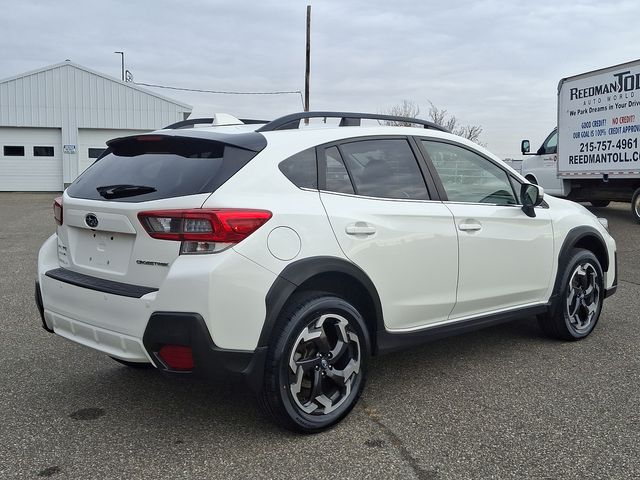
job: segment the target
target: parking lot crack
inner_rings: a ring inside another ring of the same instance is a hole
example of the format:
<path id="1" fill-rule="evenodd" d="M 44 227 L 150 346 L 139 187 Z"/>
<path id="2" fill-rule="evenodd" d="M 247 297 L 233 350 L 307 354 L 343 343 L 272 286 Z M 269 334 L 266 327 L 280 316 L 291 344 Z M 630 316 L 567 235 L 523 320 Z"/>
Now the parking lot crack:
<path id="1" fill-rule="evenodd" d="M 362 400 L 360 400 L 363 412 L 383 433 L 387 437 L 391 444 L 396 447 L 402 460 L 409 466 L 419 480 L 434 480 L 438 479 L 438 475 L 437 471 L 424 469 L 418 461 L 409 451 L 402 439 L 390 428 L 381 421 L 380 416 L 375 408 L 369 406 Z"/>

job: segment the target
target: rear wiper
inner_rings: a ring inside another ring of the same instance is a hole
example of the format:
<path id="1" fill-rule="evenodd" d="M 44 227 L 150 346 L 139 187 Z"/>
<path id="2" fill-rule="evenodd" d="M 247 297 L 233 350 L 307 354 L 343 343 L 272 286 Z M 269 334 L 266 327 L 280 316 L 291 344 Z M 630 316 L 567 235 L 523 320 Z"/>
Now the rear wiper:
<path id="1" fill-rule="evenodd" d="M 121 198 L 135 196 L 155 192 L 155 188 L 149 186 L 124 184 L 118 184 L 114 185 L 110 185 L 97 187 L 96 189 L 101 196 L 106 199 Z"/>

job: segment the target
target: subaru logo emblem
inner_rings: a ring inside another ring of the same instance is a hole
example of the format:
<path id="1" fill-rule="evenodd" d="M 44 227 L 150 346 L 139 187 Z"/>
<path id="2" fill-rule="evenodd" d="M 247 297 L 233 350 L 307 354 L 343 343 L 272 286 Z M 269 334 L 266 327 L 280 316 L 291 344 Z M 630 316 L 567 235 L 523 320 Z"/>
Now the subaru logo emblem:
<path id="1" fill-rule="evenodd" d="M 95 214 L 91 213 L 86 215 L 85 220 L 87 226 L 93 229 L 97 227 L 99 223 L 97 218 Z"/>

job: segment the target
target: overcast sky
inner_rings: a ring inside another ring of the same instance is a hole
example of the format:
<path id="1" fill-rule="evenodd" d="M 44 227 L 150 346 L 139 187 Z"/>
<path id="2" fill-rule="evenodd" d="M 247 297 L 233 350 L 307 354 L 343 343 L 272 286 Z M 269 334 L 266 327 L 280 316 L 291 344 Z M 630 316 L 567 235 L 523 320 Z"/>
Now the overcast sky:
<path id="1" fill-rule="evenodd" d="M 537 146 L 556 123 L 556 89 L 560 78 L 638 58 L 637 37 L 640 2 L 636 0 L 606 1 L 571 0 L 502 1 L 490 0 L 442 2 L 410 0 L 381 1 L 314 0 L 206 1 L 58 0 L 54 1 L 3 0 L 2 47 L 0 51 L 0 79 L 67 60 L 119 78 L 120 58 L 114 50 L 126 51 L 126 66 L 138 82 L 202 89 L 246 91 L 304 90 L 305 5 L 312 4 L 311 109 L 380 112 L 406 99 L 419 103 L 426 118 L 429 101 L 455 115 L 461 123 L 483 126 L 480 140 L 501 157 L 518 157 L 520 140 L 527 137 Z M 213 105 L 215 110 L 246 117 L 267 118 L 302 110 L 300 95 L 264 96 L 228 96 L 153 89 L 159 93 L 195 105 Z"/>

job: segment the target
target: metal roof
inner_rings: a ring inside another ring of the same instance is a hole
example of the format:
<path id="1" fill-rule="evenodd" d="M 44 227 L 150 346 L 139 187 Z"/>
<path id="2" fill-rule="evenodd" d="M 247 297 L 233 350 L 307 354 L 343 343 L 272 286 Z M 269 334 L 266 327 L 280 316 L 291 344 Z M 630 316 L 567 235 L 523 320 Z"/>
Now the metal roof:
<path id="1" fill-rule="evenodd" d="M 80 128 L 144 129 L 153 130 L 182 119 L 191 111 L 191 106 L 144 89 L 130 82 L 125 82 L 69 61 L 59 63 L 1 80 L 0 81 L 0 126 L 59 127 L 70 125 Z"/>

